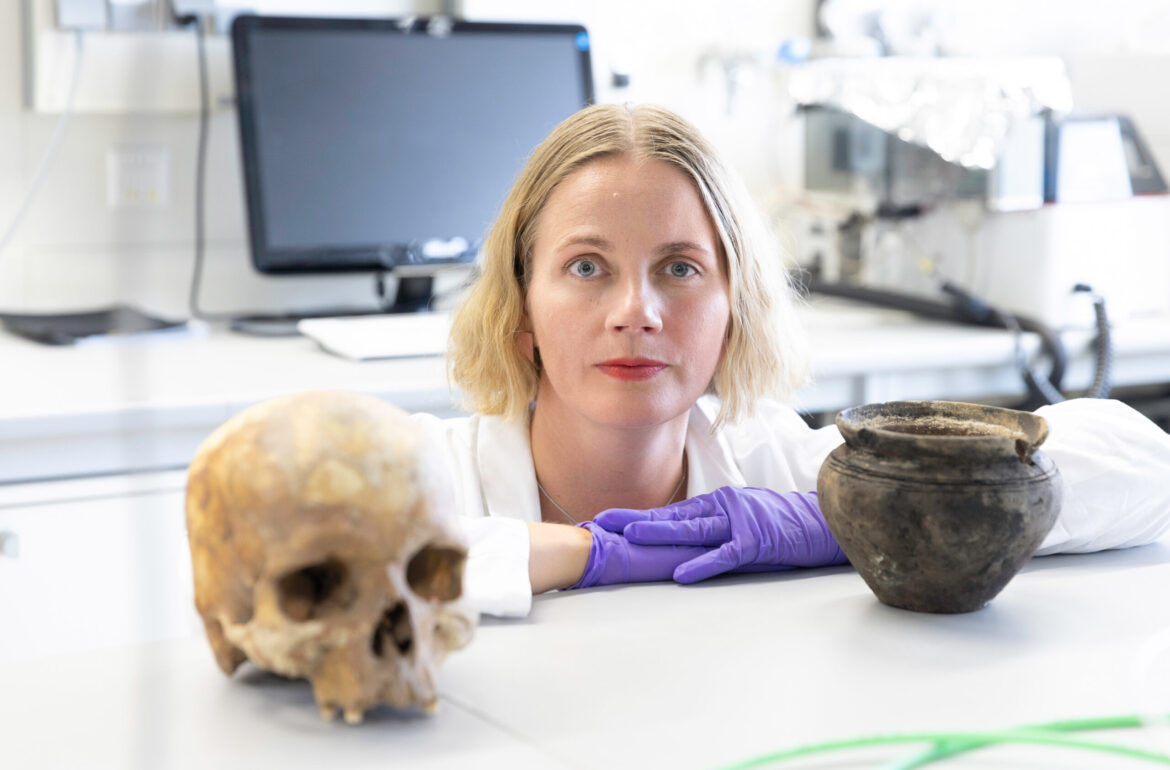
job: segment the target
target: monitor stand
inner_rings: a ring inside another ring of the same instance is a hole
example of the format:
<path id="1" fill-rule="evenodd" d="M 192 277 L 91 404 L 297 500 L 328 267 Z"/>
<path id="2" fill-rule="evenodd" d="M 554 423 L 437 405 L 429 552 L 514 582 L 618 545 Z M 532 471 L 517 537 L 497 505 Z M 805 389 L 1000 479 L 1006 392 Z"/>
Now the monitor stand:
<path id="1" fill-rule="evenodd" d="M 230 327 L 233 331 L 254 336 L 283 337 L 298 336 L 297 324 L 301 320 L 309 318 L 324 318 L 424 312 L 428 309 L 433 295 L 433 275 L 404 275 L 399 277 L 397 289 L 392 303 L 386 304 L 387 294 L 385 287 L 385 273 L 379 271 L 375 276 L 375 286 L 380 308 L 376 309 L 337 308 L 320 310 L 304 313 L 280 315 L 255 315 L 241 316 L 231 320 Z"/>
<path id="2" fill-rule="evenodd" d="M 392 304 L 386 305 L 386 295 L 384 277 L 384 273 L 378 273 L 376 277 L 376 290 L 383 313 L 402 313 L 423 312 L 427 310 L 433 297 L 433 275 L 401 275 L 398 280 L 397 290 Z"/>

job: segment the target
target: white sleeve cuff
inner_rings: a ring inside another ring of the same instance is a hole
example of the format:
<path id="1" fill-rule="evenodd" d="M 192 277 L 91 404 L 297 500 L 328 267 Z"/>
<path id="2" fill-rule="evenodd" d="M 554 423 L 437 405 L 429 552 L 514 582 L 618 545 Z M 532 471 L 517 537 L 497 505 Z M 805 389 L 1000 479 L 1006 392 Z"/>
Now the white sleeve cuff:
<path id="1" fill-rule="evenodd" d="M 526 617 L 530 611 L 532 600 L 529 566 L 530 537 L 526 523 L 520 520 L 495 517 L 472 518 L 459 516 L 458 521 L 469 543 L 469 554 L 464 574 L 464 598 L 478 613 L 500 617 Z"/>
<path id="2" fill-rule="evenodd" d="M 1160 538 L 1170 527 L 1170 436 L 1141 414 L 1122 403 L 1109 400 L 1075 399 L 1036 410 L 1049 424 L 1049 440 L 1039 448 L 1055 461 L 1062 477 L 1064 497 L 1059 519 L 1036 554 L 1087 552 L 1142 545 Z"/>

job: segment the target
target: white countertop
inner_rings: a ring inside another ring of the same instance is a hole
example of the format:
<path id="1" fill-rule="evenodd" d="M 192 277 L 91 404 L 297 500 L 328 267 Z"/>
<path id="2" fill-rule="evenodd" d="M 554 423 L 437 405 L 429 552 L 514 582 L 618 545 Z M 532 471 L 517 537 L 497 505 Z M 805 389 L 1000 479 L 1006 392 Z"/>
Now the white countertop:
<path id="1" fill-rule="evenodd" d="M 1170 713 L 1170 661 L 1164 660 L 1133 689 L 1131 666 L 1156 635 L 1170 627 L 1170 605 L 1162 599 L 1170 571 L 1170 544 L 1159 543 L 1127 551 L 1036 559 L 984 610 L 962 615 L 919 614 L 882 606 L 850 567 L 725 577 L 690 587 L 666 583 L 543 594 L 525 621 L 485 621 L 469 647 L 452 655 L 440 670 L 441 709 L 432 718 L 377 709 L 360 728 L 321 722 L 307 683 L 282 680 L 246 666 L 229 679 L 220 673 L 202 636 L 0 663 L 0 754 L 6 767 L 167 768 L 343 767 L 480 768 L 707 768 L 810 742 L 892 732 L 996 729 L 1070 718 L 1133 713 L 1152 695 Z M 946 761 L 949 768 L 1142 766 L 1090 753 L 1020 746 L 988 749 Z M 791 767 L 856 768 L 913 755 L 916 747 L 891 747 L 792 763 Z M 1160 736 L 1151 730 L 1093 735 L 1095 739 L 1156 747 Z"/>
<path id="2" fill-rule="evenodd" d="M 281 393 L 320 388 L 350 389 L 376 394 L 408 410 L 457 414 L 457 394 L 449 387 L 443 358 L 421 357 L 355 362 L 326 353 L 308 338 L 252 338 L 219 328 L 193 326 L 190 330 L 91 342 L 72 347 L 49 347 L 0 333 L 0 361 L 5 362 L 0 384 L 0 482 L 183 467 L 201 440 L 215 427 L 244 406 Z M 831 412 L 856 404 L 904 398 L 982 399 L 1023 394 L 1023 386 L 1014 364 L 1014 341 L 1007 331 L 922 320 L 904 312 L 879 309 L 830 298 L 817 298 L 801 311 L 812 343 L 812 382 L 796 395 L 795 404 L 808 412 Z M 1115 383 L 1170 382 L 1170 318 L 1129 323 L 1115 330 Z M 1092 379 L 1090 333 L 1066 333 L 1070 362 L 1066 383 L 1073 388 L 1086 388 Z M 1029 337 L 1025 348 L 1034 352 L 1037 339 Z"/>

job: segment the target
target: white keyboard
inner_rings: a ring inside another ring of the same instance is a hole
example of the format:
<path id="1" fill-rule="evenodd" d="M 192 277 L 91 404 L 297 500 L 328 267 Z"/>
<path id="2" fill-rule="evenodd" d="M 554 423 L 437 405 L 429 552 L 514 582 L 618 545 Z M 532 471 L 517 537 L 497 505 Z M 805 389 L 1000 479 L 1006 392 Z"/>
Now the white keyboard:
<path id="1" fill-rule="evenodd" d="M 345 358 L 357 361 L 403 357 L 440 356 L 446 353 L 450 322 L 450 313 L 418 313 L 307 319 L 298 322 L 297 329 L 305 336 L 314 340 L 326 351 Z"/>

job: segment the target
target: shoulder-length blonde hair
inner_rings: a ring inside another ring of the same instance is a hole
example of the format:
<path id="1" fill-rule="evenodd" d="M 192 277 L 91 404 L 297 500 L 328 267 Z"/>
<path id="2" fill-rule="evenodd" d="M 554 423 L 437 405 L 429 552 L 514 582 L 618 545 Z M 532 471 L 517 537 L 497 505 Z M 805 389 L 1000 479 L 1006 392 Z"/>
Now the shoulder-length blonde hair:
<path id="1" fill-rule="evenodd" d="M 520 349 L 516 340 L 524 316 L 538 219 L 553 190 L 569 175 L 593 159 L 619 155 L 664 161 L 682 170 L 694 182 L 720 240 L 729 283 L 730 318 L 726 352 L 708 388 L 723 402 L 715 424 L 738 420 L 751 413 L 755 401 L 766 394 L 786 398 L 805 380 L 806 365 L 804 336 L 795 313 L 795 295 L 782 264 L 781 250 L 738 180 L 722 165 L 715 150 L 692 125 L 667 109 L 656 106 L 593 105 L 567 118 L 537 147 L 522 170 L 484 244 L 480 274 L 453 319 L 449 353 L 449 373 L 454 384 L 462 390 L 464 407 L 485 414 L 520 417 L 537 395 L 539 369 Z"/>

